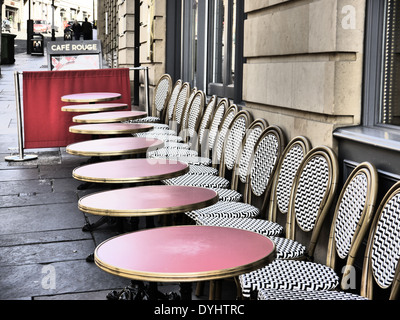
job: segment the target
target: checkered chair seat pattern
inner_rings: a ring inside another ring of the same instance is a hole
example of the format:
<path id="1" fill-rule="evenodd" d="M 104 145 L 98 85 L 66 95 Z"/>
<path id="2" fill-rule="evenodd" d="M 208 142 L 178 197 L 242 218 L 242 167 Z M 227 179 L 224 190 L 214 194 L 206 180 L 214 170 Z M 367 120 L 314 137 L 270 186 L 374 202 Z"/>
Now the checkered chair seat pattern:
<path id="1" fill-rule="evenodd" d="M 295 259 L 304 256 L 306 252 L 306 247 L 298 242 L 297 241 L 285 238 L 277 237 L 270 237 L 272 241 L 274 241 L 276 248 L 276 258 L 279 259 Z"/>
<path id="2" fill-rule="evenodd" d="M 280 236 L 283 232 L 283 227 L 277 223 L 262 219 L 246 218 L 236 218 L 232 217 L 226 218 L 227 217 L 222 218 L 214 216 L 198 215 L 195 222 L 199 225 L 211 226 L 228 227 L 246 230 L 258 233 L 272 238 L 271 236 Z"/>
<path id="3" fill-rule="evenodd" d="M 146 117 L 138 119 L 130 120 L 126 122 L 133 123 L 150 123 L 154 125 L 156 124 L 160 124 L 163 125 L 159 127 L 162 127 L 167 126 L 160 123 L 161 119 L 159 117 L 153 116 L 146 116 Z"/>
<path id="4" fill-rule="evenodd" d="M 227 218 L 232 217 L 243 218 L 247 217 L 248 218 L 253 218 L 259 215 L 259 209 L 252 205 L 240 202 L 218 201 L 216 204 L 197 210 L 185 213 L 186 215 L 196 221 L 197 217 L 201 215 Z"/>
<path id="5" fill-rule="evenodd" d="M 188 164 L 189 165 L 209 166 L 210 166 L 212 162 L 210 158 L 202 157 L 184 156 L 176 157 L 169 157 L 168 160 L 173 160 L 183 162 Z M 161 159 L 161 157 L 157 158 L 160 159 Z"/>
<path id="6" fill-rule="evenodd" d="M 307 291 L 326 290 L 333 290 L 338 286 L 339 278 L 333 269 L 321 264 L 294 260 L 285 260 L 277 259 L 265 267 L 239 276 L 239 281 L 242 288 L 242 293 L 244 297 L 250 298 L 252 292 L 260 290 L 261 288 L 276 289 L 303 290 Z"/>
<path id="7" fill-rule="evenodd" d="M 219 201 L 226 201 L 237 202 L 242 201 L 243 197 L 241 193 L 235 190 L 226 188 L 209 188 L 217 192 L 219 197 Z"/>
<path id="8" fill-rule="evenodd" d="M 164 143 L 164 148 L 179 149 L 185 149 L 187 150 L 191 148 L 191 145 L 188 143 L 183 143 L 177 142 L 167 141 L 165 142 Z"/>
<path id="9" fill-rule="evenodd" d="M 343 300 L 368 300 L 367 298 L 354 294 L 346 292 L 340 291 L 330 290 L 308 291 L 299 290 L 271 289 L 260 289 L 258 292 L 257 299 L 260 300 L 334 300 L 338 301 Z"/>
<path id="10" fill-rule="evenodd" d="M 201 175 L 218 175 L 218 169 L 214 168 L 214 167 L 199 165 L 189 165 L 189 172 L 186 174 Z"/>
<path id="11" fill-rule="evenodd" d="M 158 133 L 150 131 L 150 132 L 137 133 L 136 136 L 139 137 L 153 139 L 158 139 L 164 141 L 178 142 L 182 142 L 183 141 L 182 137 L 170 134 L 165 133 L 167 134 Z"/>
<path id="12" fill-rule="evenodd" d="M 191 150 L 174 148 L 162 148 L 157 150 L 151 151 L 147 153 L 147 157 L 152 158 L 168 158 L 173 157 L 190 156 L 194 157 L 198 156 L 198 154 L 195 150 Z"/>
<path id="13" fill-rule="evenodd" d="M 209 175 L 194 175 L 187 174 L 174 178 L 163 180 L 162 183 L 169 185 L 192 186 L 196 187 L 211 188 L 227 188 L 230 184 L 229 180 L 219 176 Z"/>

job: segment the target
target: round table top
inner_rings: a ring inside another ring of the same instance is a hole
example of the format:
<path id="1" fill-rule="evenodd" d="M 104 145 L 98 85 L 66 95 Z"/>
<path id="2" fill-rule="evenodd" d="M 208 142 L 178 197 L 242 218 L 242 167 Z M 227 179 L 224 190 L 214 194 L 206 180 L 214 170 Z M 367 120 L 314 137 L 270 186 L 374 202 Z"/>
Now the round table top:
<path id="1" fill-rule="evenodd" d="M 139 111 L 117 111 L 113 112 L 104 112 L 100 113 L 90 114 L 79 115 L 72 118 L 73 122 L 80 123 L 109 123 L 123 121 L 138 119 L 147 116 L 147 112 Z"/>
<path id="2" fill-rule="evenodd" d="M 169 160 L 157 159 L 128 159 L 96 163 L 82 166 L 74 169 L 72 174 L 75 179 L 87 182 L 104 183 L 134 183 L 152 181 L 157 181 L 174 177 L 185 174 L 189 171 L 189 166 L 184 163 Z"/>
<path id="3" fill-rule="evenodd" d="M 84 156 L 113 156 L 137 154 L 147 152 L 148 149 L 152 149 L 163 148 L 164 142 L 158 139 L 154 139 L 135 137 L 122 137 L 120 138 L 97 139 L 88 141 L 79 142 L 71 144 L 66 147 L 66 152 L 70 154 Z"/>
<path id="4" fill-rule="evenodd" d="M 123 103 L 102 103 L 100 104 L 81 104 L 64 106 L 60 109 L 65 112 L 98 112 L 109 111 L 122 110 L 128 108 L 128 105 Z"/>
<path id="5" fill-rule="evenodd" d="M 102 102 L 115 100 L 120 98 L 121 94 L 119 93 L 107 92 L 90 92 L 86 93 L 77 93 L 73 94 L 65 95 L 61 97 L 61 100 L 65 102 L 76 102 L 80 103 L 93 102 Z"/>
<path id="6" fill-rule="evenodd" d="M 100 135 L 121 134 L 130 134 L 150 131 L 154 128 L 151 124 L 129 123 L 101 123 L 97 124 L 87 124 L 72 126 L 68 128 L 71 133 L 90 134 Z"/>
<path id="7" fill-rule="evenodd" d="M 165 214 L 180 213 L 195 210 L 215 204 L 218 200 L 218 194 L 213 190 L 199 187 L 183 186 L 151 185 L 100 192 L 82 197 L 78 202 L 78 206 L 81 211 L 97 215 L 106 216 L 122 217 L 143 216 L 151 216 Z"/>
<path id="8" fill-rule="evenodd" d="M 95 251 L 95 264 L 103 270 L 116 275 L 137 280 L 161 282 L 186 282 L 212 280 L 232 277 L 258 269 L 270 263 L 275 257 L 275 244 L 269 238 L 256 233 L 244 230 L 224 227 L 204 226 L 176 226 L 151 229 L 126 234 L 109 239 L 100 244 Z"/>

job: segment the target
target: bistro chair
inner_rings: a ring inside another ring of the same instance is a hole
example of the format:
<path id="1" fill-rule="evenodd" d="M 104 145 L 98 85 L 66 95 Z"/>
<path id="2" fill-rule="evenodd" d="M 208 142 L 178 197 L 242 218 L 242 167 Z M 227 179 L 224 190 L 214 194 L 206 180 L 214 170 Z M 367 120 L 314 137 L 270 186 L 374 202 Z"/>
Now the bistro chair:
<path id="1" fill-rule="evenodd" d="M 304 260 L 292 260 L 278 259 L 267 266 L 250 273 L 239 276 L 239 281 L 244 298 L 249 298 L 256 291 L 262 288 L 271 289 L 284 289 L 309 291 L 322 290 L 332 290 L 337 288 L 339 284 L 339 275 L 334 271 L 338 257 L 345 262 L 345 268 L 343 275 L 342 282 L 353 267 L 356 254 L 372 220 L 377 191 L 377 173 L 375 167 L 368 163 L 362 163 L 351 173 L 341 191 L 335 210 L 328 243 L 326 265 Z M 326 212 L 311 212 L 304 216 L 292 211 L 293 206 L 303 207 L 303 211 L 307 211 L 314 201 L 323 202 L 327 195 L 332 194 L 328 198 L 333 198 L 336 182 L 329 183 L 313 170 L 308 170 L 310 158 L 306 158 L 301 168 L 302 172 L 296 179 L 290 205 L 292 213 L 288 220 L 287 231 L 291 237 L 294 233 L 294 219 L 296 219 L 300 228 L 307 232 L 315 222 L 309 217 L 317 217 L 308 250 L 308 255 L 312 255 L 314 251 L 322 221 Z M 321 192 L 314 195 L 310 193 L 306 184 L 314 183 L 328 186 L 321 199 Z M 326 165 L 315 158 L 321 168 L 320 172 L 326 171 Z M 309 174 L 314 176 L 314 181 L 306 181 Z M 329 208 L 331 202 L 327 198 L 325 208 Z"/>
<path id="2" fill-rule="evenodd" d="M 218 176 L 212 175 L 200 175 L 188 174 L 175 178 L 173 178 L 162 181 L 164 184 L 171 185 L 179 185 L 192 186 L 215 189 L 216 191 L 225 188 L 225 189 L 229 187 L 231 179 L 227 178 L 229 173 L 234 178 L 233 172 L 237 156 L 240 152 L 240 148 L 248 127 L 252 119 L 251 114 L 247 111 L 240 111 L 235 117 L 230 125 L 224 147 L 224 155 L 223 160 L 219 169 L 220 174 Z M 220 200 L 224 200 L 220 193 Z M 228 198 L 229 194 L 227 194 Z"/>
<path id="3" fill-rule="evenodd" d="M 292 139 L 286 147 L 278 162 L 276 172 L 273 179 L 271 187 L 270 198 L 266 197 L 261 208 L 262 214 L 268 210 L 269 214 L 267 219 L 243 218 L 224 218 L 204 215 L 197 217 L 197 224 L 202 225 L 229 227 L 243 229 L 259 233 L 270 237 L 282 235 L 284 229 L 281 223 L 277 223 L 276 215 L 277 211 L 283 216 L 288 216 L 289 202 L 292 188 L 296 173 L 301 163 L 309 151 L 311 147 L 309 140 L 304 137 L 300 136 Z M 245 154 L 245 148 L 242 157 L 246 160 L 244 164 L 240 163 L 238 175 L 243 183 L 247 182 L 248 176 L 247 172 L 248 168 L 247 164 L 249 156 Z M 281 255 L 279 246 L 276 246 L 277 255 L 278 259 Z M 288 249 L 287 242 L 284 248 Z M 289 247 L 293 248 L 293 244 Z"/>
<path id="4" fill-rule="evenodd" d="M 208 146 L 213 144 L 219 128 L 224 117 L 226 110 L 229 105 L 229 101 L 227 99 L 223 99 L 217 104 L 217 96 L 213 96 L 210 100 L 204 113 L 198 132 L 197 139 L 192 139 L 187 145 L 189 146 L 197 152 L 198 156 L 208 159 L 209 150 Z M 215 168 L 207 165 L 189 165 L 189 170 L 188 174 L 203 175 L 217 175 L 219 171 Z"/>
<path id="5" fill-rule="evenodd" d="M 179 117 L 181 117 L 181 113 L 184 109 L 188 100 L 190 92 L 190 86 L 188 83 L 184 83 L 180 88 L 179 92 L 176 98 L 174 109 L 174 112 L 171 118 L 169 118 L 169 128 L 175 128 L 177 120 L 179 118 L 179 124 L 181 119 Z M 150 138 L 154 138 L 159 139 L 163 141 L 182 142 L 183 140 L 181 136 L 177 135 L 175 129 L 158 129 L 156 128 L 148 132 L 135 134 L 137 137 Z M 181 110 L 178 112 L 175 111 L 176 109 Z"/>
<path id="6" fill-rule="evenodd" d="M 172 80 L 169 74 L 164 74 L 158 81 L 155 88 L 154 96 L 152 106 L 152 114 L 147 116 L 147 117 L 130 121 L 134 123 L 161 123 L 162 119 L 164 120 L 166 106 L 168 102 L 169 97 L 171 93 L 172 85 Z"/>
<path id="7" fill-rule="evenodd" d="M 209 168 L 206 169 L 206 167 L 210 167 L 213 163 L 212 159 L 208 157 L 201 156 L 201 155 L 196 156 L 186 155 L 188 156 L 182 155 L 184 156 L 169 157 L 170 160 L 174 160 L 184 162 L 191 166 L 200 166 L 194 169 L 198 172 L 200 171 L 212 173 L 216 168 L 214 167 L 213 169 Z M 238 107 L 232 104 L 226 112 L 223 118 L 221 126 L 229 127 L 230 124 L 238 111 Z M 222 136 L 219 131 L 217 134 L 219 136 L 215 139 L 225 139 L 227 132 L 227 130 L 225 130 Z M 191 173 L 194 174 L 193 170 Z"/>
<path id="8" fill-rule="evenodd" d="M 249 182 L 248 188 L 250 188 L 246 202 L 219 201 L 214 205 L 201 209 L 185 213 L 185 214 L 197 222 L 198 217 L 209 216 L 225 218 L 235 217 L 238 218 L 254 218 L 260 214 L 260 209 L 256 205 L 259 200 L 264 198 L 268 193 L 270 189 L 272 178 L 276 169 L 276 165 L 281 155 L 284 148 L 284 136 L 282 130 L 276 126 L 268 126 L 261 135 L 255 147 L 255 151 L 252 157 L 251 164 Z"/>
<path id="9" fill-rule="evenodd" d="M 319 291 L 260 289 L 258 295 L 258 300 L 373 300 L 378 294 L 383 300 L 384 295 L 390 300 L 398 300 L 400 289 L 400 263 L 399 265 L 400 252 L 398 248 L 400 247 L 400 182 L 396 182 L 386 194 L 382 200 L 376 212 L 368 238 L 364 259 L 359 295 L 348 292 L 341 290 Z"/>
<path id="10" fill-rule="evenodd" d="M 197 151 L 191 149 L 188 143 L 190 139 L 194 136 L 198 128 L 204 107 L 205 99 L 205 95 L 203 91 L 200 90 L 196 92 L 187 109 L 189 110 L 184 127 L 185 129 L 181 130 L 181 135 L 183 139 L 183 143 L 178 143 L 181 144 L 186 144 L 189 148 L 181 148 L 177 146 L 178 144 L 170 145 L 168 145 L 165 147 L 148 153 L 147 157 L 152 158 L 164 158 L 188 155 L 197 156 Z"/>
<path id="11" fill-rule="evenodd" d="M 157 129 L 158 130 L 166 130 L 167 133 L 171 128 L 170 127 L 170 123 L 172 122 L 172 118 L 175 107 L 178 97 L 179 94 L 182 87 L 182 80 L 178 79 L 175 83 L 170 94 L 166 103 L 167 103 L 167 107 L 164 111 L 162 116 L 163 118 L 161 123 L 154 123 L 154 128 L 152 132 Z"/>
<path id="12" fill-rule="evenodd" d="M 237 202 L 243 200 L 243 190 L 239 190 L 239 186 L 243 186 L 247 183 L 248 175 L 248 168 L 251 155 L 254 151 L 254 147 L 258 139 L 267 126 L 267 122 L 263 119 L 258 119 L 252 122 L 248 128 L 246 122 L 250 122 L 251 116 L 246 112 L 241 111 L 235 118 L 231 126 L 224 148 L 222 163 L 219 170 L 219 176 L 204 177 L 200 175 L 193 175 L 187 174 L 180 177 L 182 179 L 170 179 L 165 181 L 166 184 L 180 184 L 210 188 L 214 190 L 218 193 L 220 201 L 233 201 Z M 238 182 L 240 177 L 244 184 Z M 247 121 L 243 120 L 247 117 Z"/>

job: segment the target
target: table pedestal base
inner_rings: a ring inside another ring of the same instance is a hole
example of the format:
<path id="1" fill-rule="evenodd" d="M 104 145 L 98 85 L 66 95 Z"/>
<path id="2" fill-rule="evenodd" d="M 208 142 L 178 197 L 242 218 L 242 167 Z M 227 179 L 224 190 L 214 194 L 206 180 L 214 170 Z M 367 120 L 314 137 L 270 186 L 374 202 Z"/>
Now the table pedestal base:
<path id="1" fill-rule="evenodd" d="M 115 290 L 110 292 L 107 296 L 107 300 L 130 300 L 134 301 L 153 300 L 181 300 L 181 296 L 174 292 L 169 293 L 165 294 L 158 291 L 157 287 L 157 283 L 151 282 L 147 285 L 143 282 L 139 281 L 132 281 L 130 286 L 126 287 L 120 291 Z"/>

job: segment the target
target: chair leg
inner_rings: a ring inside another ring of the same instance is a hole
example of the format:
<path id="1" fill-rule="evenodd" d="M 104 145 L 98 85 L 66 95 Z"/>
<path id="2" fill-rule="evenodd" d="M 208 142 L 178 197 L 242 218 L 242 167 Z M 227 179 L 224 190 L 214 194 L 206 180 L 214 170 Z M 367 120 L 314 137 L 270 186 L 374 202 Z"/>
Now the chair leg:
<path id="1" fill-rule="evenodd" d="M 198 297 L 202 296 L 204 292 L 204 283 L 205 285 L 204 281 L 200 281 L 202 282 L 198 282 L 196 286 L 196 290 L 195 295 Z"/>
<path id="2" fill-rule="evenodd" d="M 209 288 L 209 300 L 215 300 L 215 281 L 210 281 Z"/>
<path id="3" fill-rule="evenodd" d="M 240 283 L 238 277 L 234 277 L 234 279 L 236 286 L 236 300 L 243 300 L 243 297 Z"/>

